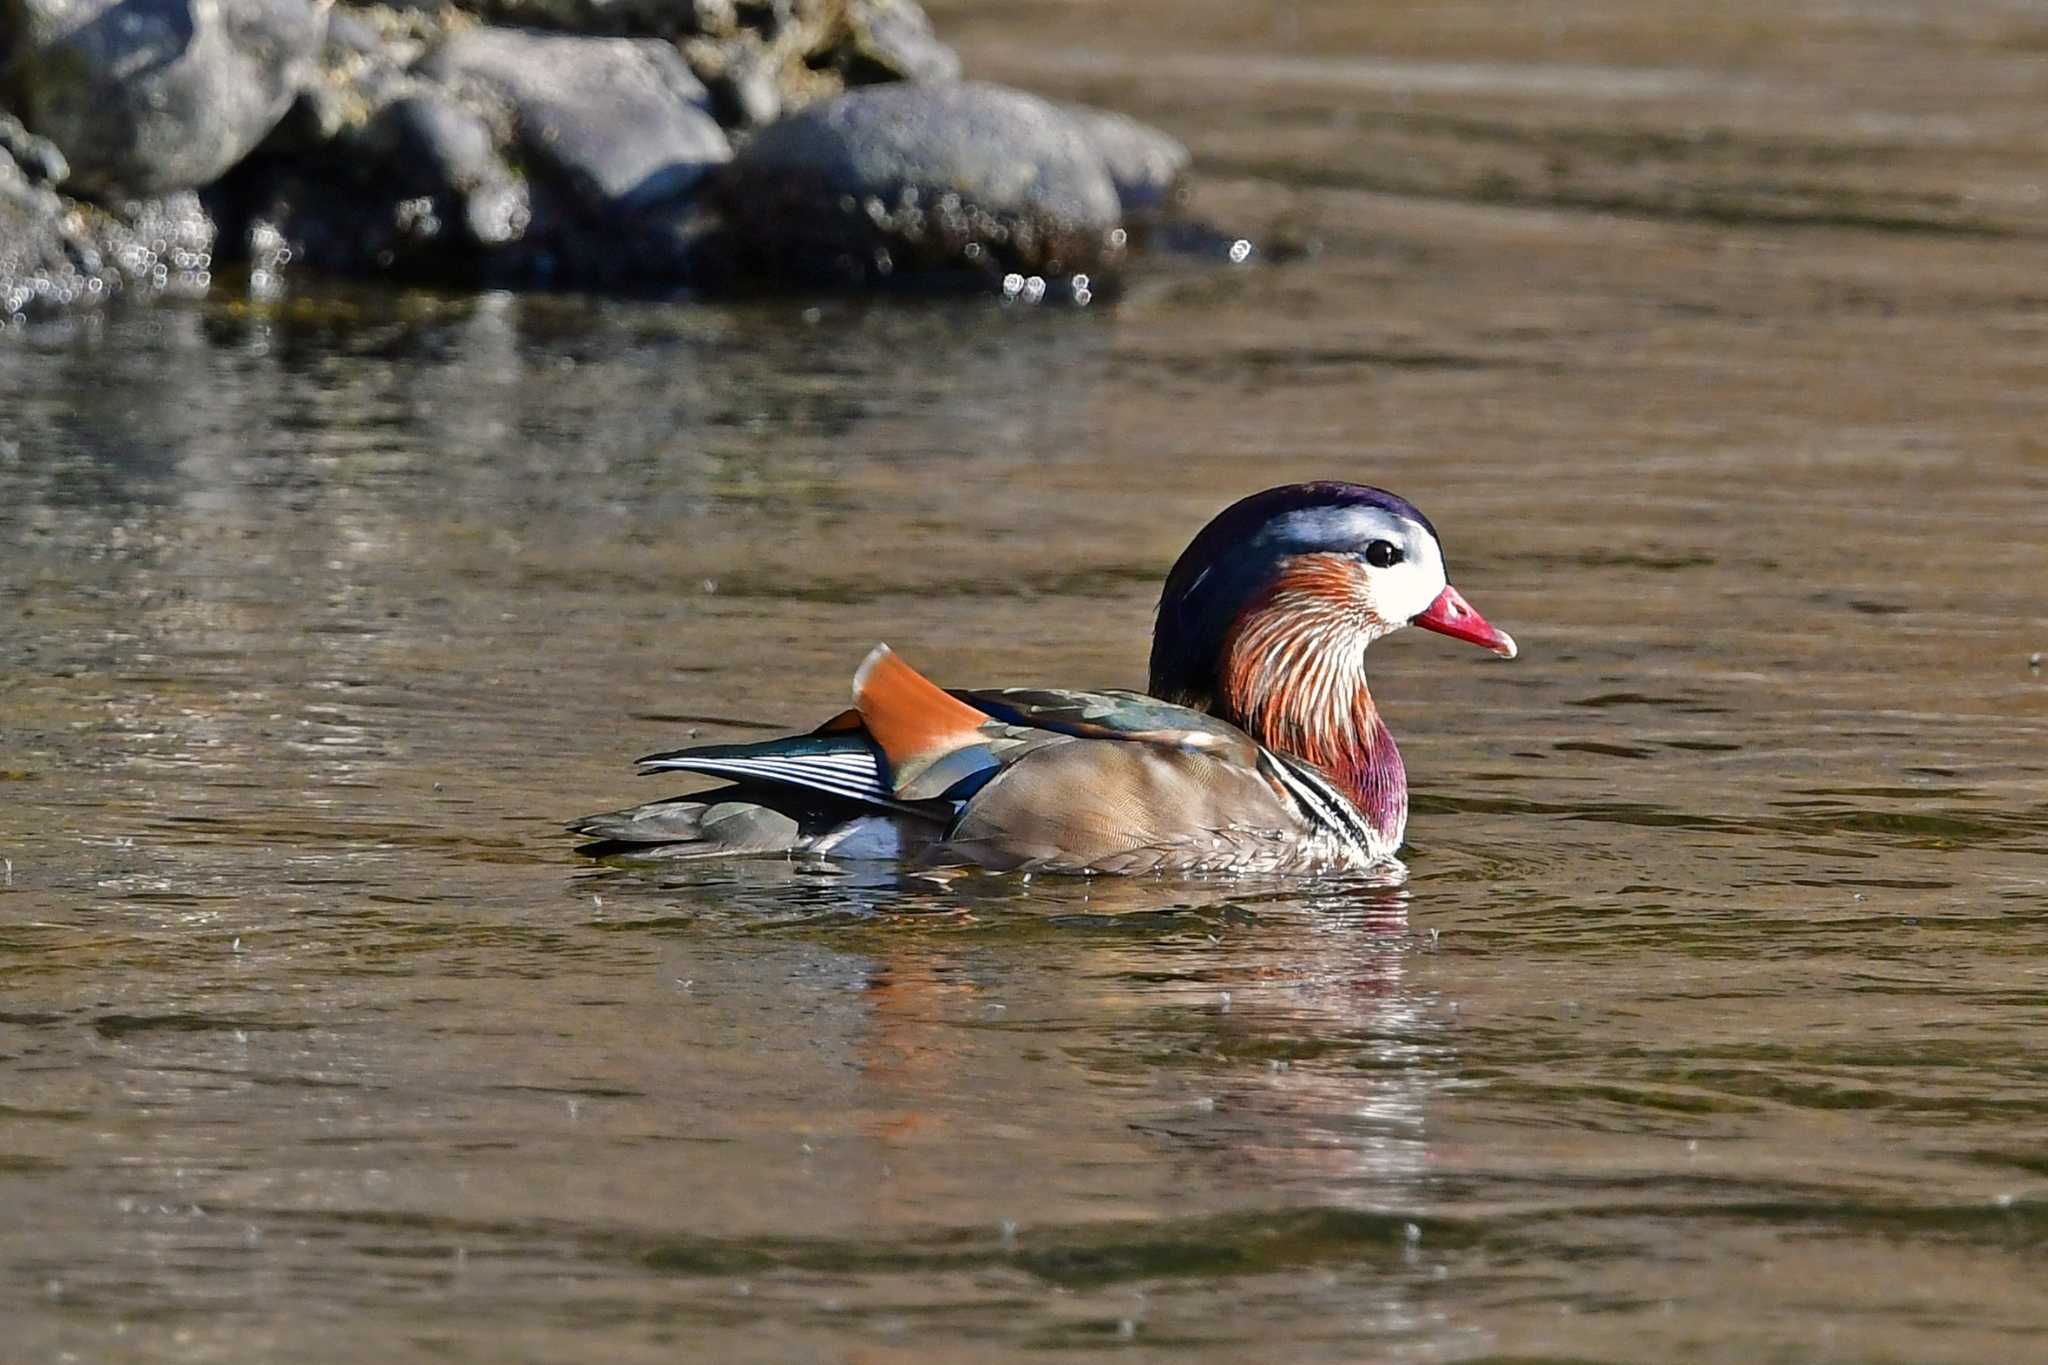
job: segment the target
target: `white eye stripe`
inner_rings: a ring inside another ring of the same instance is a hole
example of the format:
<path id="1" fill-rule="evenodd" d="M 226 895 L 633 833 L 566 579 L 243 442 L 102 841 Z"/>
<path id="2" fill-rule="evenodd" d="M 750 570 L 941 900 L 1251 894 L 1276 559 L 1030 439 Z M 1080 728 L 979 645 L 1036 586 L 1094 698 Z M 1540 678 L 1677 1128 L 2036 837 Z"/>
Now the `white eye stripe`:
<path id="1" fill-rule="evenodd" d="M 1360 547 L 1374 539 L 1386 539 L 1405 547 L 1411 536 L 1430 538 L 1427 531 L 1412 521 L 1381 508 L 1369 506 L 1307 508 L 1287 513 L 1270 521 L 1264 534 L 1277 543 L 1344 548 Z"/>
<path id="2" fill-rule="evenodd" d="M 1441 551 L 1434 534 L 1414 520 L 1377 506 L 1361 506 L 1304 508 L 1272 519 L 1259 537 L 1263 542 L 1305 553 L 1323 549 L 1346 553 L 1361 553 L 1373 540 L 1385 540 L 1402 552 L 1400 561 L 1383 568 L 1368 568 L 1376 612 L 1391 624 L 1401 625 L 1427 609 L 1448 583 Z"/>

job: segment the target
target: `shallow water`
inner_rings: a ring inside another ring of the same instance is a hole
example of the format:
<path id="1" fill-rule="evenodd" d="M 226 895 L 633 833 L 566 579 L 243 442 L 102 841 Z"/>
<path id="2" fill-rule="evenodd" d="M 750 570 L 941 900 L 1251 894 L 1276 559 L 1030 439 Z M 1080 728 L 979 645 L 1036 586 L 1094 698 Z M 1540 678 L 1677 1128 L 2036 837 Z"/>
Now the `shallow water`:
<path id="1" fill-rule="evenodd" d="M 2010 139 L 2036 51 L 2019 19 L 1900 21 L 1723 8 L 1712 32 L 1585 6 L 1579 28 L 1463 27 L 1477 7 L 1288 7 L 1248 32 L 1236 6 L 1036 7 L 937 6 L 976 70 L 1117 103 L 1182 131 L 1210 168 L 1196 208 L 1262 244 L 1248 267 L 1156 259 L 1115 301 L 1083 310 L 805 300 L 733 307 L 323 292 L 139 314 L 0 346 L 0 1202 L 0 1305 L 16 1359 L 1078 1359 L 1132 1352 L 1209 1359 L 1994 1360 L 2048 1353 L 2040 1270 L 2048 1229 L 2048 681 L 2027 659 L 2048 646 L 2048 212 L 2023 193 L 2039 159 Z M 643 869 L 581 862 L 560 821 L 655 793 L 627 764 L 653 748 L 814 722 L 877 637 L 955 684 L 1140 682 L 1155 583 L 1193 528 L 1243 490 L 1309 475 L 1369 479 L 1415 497 L 1442 529 L 1459 586 L 1525 647 L 1513 664 L 1413 631 L 1375 649 L 1376 685 L 1417 787 L 1405 885 L 909 878 L 766 862 Z M 1840 54 L 1889 61 L 1884 89 L 1829 88 Z"/>

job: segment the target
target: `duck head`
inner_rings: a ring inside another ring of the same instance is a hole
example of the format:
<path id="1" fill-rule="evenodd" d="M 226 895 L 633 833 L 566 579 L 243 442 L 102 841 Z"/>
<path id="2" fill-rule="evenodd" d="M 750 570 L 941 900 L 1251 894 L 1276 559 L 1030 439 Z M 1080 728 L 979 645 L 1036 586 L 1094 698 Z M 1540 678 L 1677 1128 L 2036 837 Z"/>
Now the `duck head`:
<path id="1" fill-rule="evenodd" d="M 1364 657 L 1372 641 L 1413 624 L 1514 658 L 1516 643 L 1492 625 L 1450 585 L 1440 542 L 1431 522 L 1408 501 L 1378 488 L 1339 482 L 1282 485 L 1244 498 L 1217 515 L 1184 551 L 1168 576 L 1159 605 L 1152 650 L 1149 691 L 1157 697 L 1219 715 L 1269 747 L 1315 764 L 1353 796 L 1355 804 L 1398 842 L 1406 811 L 1405 772 L 1367 690 Z"/>

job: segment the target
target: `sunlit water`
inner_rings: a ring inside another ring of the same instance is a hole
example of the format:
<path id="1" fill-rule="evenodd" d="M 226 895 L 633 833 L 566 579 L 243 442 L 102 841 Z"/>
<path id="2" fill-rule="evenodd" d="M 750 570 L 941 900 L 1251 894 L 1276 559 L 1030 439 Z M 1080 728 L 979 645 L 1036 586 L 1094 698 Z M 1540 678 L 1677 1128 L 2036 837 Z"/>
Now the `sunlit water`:
<path id="1" fill-rule="evenodd" d="M 281 303 L 168 310 L 6 341 L 0 377 L 0 1307 L 11 1359 L 1039 1360 L 1136 1352 L 1215 1359 L 2019 1360 L 2048 1352 L 2040 1261 L 2048 1234 L 2048 679 L 2048 367 L 2041 236 L 1816 223 L 1770 227 L 1377 192 L 1368 119 L 1328 138 L 1385 73 L 1362 35 L 1357 80 L 1316 84 L 1340 57 L 1315 29 L 1267 35 L 1272 87 L 1124 92 L 1213 158 L 1199 210 L 1277 249 L 1241 268 L 1169 259 L 1089 310 L 801 300 L 739 308 L 303 292 Z M 1525 646 L 1513 664 L 1425 635 L 1377 647 L 1375 681 L 1417 788 L 1404 886 L 921 877 L 765 862 L 634 869 L 579 861 L 562 820 L 659 793 L 628 766 L 649 749 L 808 724 L 843 704 L 850 669 L 877 638 L 948 683 L 1137 684 L 1158 576 L 1209 513 L 1249 488 L 1309 475 L 1386 483 L 1433 515 L 1466 595 Z M 973 62 L 1059 88 L 1061 34 L 1023 50 L 1000 9 L 956 20 Z M 1101 57 L 1071 63 L 1071 92 L 1100 96 Z M 1684 63 L 1625 52 L 1621 75 Z"/>

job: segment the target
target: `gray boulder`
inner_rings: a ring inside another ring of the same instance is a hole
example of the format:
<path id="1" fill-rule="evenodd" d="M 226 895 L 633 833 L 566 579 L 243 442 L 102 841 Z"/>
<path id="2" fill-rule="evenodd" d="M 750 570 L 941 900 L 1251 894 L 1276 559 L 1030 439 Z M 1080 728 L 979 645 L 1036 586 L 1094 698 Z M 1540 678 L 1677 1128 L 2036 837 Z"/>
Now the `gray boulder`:
<path id="1" fill-rule="evenodd" d="M 1062 105 L 1105 162 L 1127 219 L 1154 216 L 1169 208 L 1192 159 L 1185 145 L 1162 131 L 1120 113 L 1078 105 Z"/>
<path id="2" fill-rule="evenodd" d="M 747 276 L 780 281 L 862 283 L 901 272 L 1051 275 L 1101 271 L 1122 253 L 1122 208 L 1115 184 L 1094 141 L 1070 113 L 1042 99 L 991 84 L 876 85 L 855 89 L 789 116 L 758 133 L 720 177 L 715 199 L 731 230 L 734 269 Z"/>
<path id="3" fill-rule="evenodd" d="M 508 107 L 522 148 L 537 168 L 553 172 L 592 213 L 604 216 L 637 213 L 687 196 L 711 169 L 731 159 L 731 144 L 709 112 L 710 96 L 671 44 L 653 40 L 572 37 L 501 28 L 477 28 L 456 33 L 421 62 L 418 73 L 467 95 L 502 99 Z"/>
<path id="4" fill-rule="evenodd" d="M 8 65 L 9 103 L 30 129 L 56 143 L 69 163 L 71 187 L 108 203 L 204 186 L 237 163 L 275 127 L 310 74 L 324 35 L 326 10 L 304 0 L 0 0 L 0 35 L 8 39 L 15 59 Z"/>

